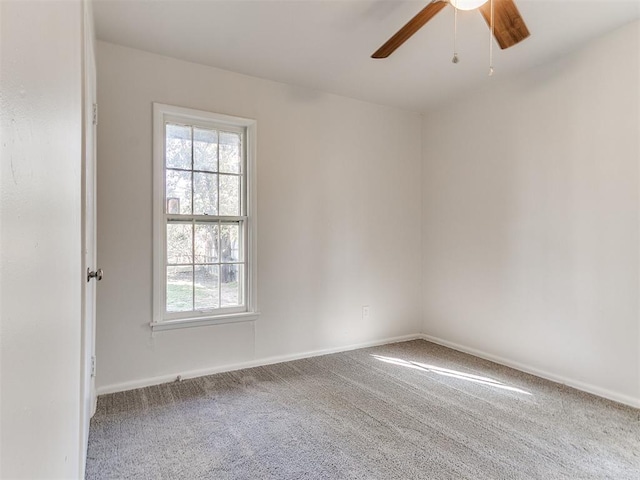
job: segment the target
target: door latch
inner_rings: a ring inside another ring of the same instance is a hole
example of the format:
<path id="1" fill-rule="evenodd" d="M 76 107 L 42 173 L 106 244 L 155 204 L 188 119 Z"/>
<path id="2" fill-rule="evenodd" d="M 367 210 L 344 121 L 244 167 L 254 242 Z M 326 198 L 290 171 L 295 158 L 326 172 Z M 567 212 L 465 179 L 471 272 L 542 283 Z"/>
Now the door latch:
<path id="1" fill-rule="evenodd" d="M 103 271 L 102 269 L 98 269 L 95 271 L 91 271 L 90 268 L 87 268 L 87 282 L 89 282 L 92 278 L 96 278 L 97 282 L 98 281 L 102 280 L 103 276 Z"/>

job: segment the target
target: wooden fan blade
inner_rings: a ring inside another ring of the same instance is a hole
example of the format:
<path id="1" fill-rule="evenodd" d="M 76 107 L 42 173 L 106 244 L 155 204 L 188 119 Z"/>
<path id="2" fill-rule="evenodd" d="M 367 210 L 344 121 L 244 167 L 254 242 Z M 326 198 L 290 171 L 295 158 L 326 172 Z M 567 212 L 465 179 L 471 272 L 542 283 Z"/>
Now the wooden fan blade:
<path id="1" fill-rule="evenodd" d="M 529 37 L 530 33 L 521 16 L 513 0 L 493 0 L 494 6 L 494 19 L 495 23 L 494 30 L 494 36 L 501 49 L 505 49 L 510 47 Z M 491 0 L 480 7 L 481 13 L 490 28 L 491 26 Z"/>
<path id="2" fill-rule="evenodd" d="M 434 0 L 416 15 L 408 22 L 371 56 L 373 58 L 386 58 L 398 48 L 449 3 L 445 1 Z"/>

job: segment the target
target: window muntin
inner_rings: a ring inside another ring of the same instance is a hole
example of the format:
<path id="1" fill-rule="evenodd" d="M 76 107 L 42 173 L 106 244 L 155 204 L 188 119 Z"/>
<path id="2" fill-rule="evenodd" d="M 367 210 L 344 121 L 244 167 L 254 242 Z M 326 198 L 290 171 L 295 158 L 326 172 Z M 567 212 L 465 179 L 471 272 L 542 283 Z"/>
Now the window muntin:
<path id="1" fill-rule="evenodd" d="M 249 262 L 255 257 L 255 233 L 252 239 L 251 232 L 256 223 L 249 217 L 248 158 L 248 136 L 255 142 L 255 122 L 247 120 L 155 104 L 154 152 L 156 173 L 155 255 L 154 326 L 185 320 L 192 323 L 199 320 L 255 319 L 255 265 Z M 167 109 L 188 113 L 184 117 Z M 195 118 L 194 112 L 208 118 Z M 216 122 L 221 117 L 226 121 Z"/>

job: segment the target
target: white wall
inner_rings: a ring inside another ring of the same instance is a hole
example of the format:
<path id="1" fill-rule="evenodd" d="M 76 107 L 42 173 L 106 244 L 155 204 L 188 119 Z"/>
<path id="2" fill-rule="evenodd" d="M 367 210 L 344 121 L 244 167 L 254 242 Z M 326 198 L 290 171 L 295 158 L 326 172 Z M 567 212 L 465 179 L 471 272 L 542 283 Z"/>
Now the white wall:
<path id="1" fill-rule="evenodd" d="M 52 2 L 1 1 L 0 6 L 1 28 L 1 57 L 0 70 L 2 126 L 0 185 L 0 393 L 1 399 L 0 432 L 0 478 L 78 478 L 81 462 L 80 427 L 81 257 L 81 78 L 82 15 L 80 1 Z"/>
<path id="2" fill-rule="evenodd" d="M 640 405 L 639 362 L 639 168 L 639 29 L 637 21 L 594 42 L 576 53 L 507 80 L 496 76 L 492 87 L 427 115 L 424 123 L 423 284 L 424 331 L 428 335 L 514 363 L 609 397 Z"/>
<path id="3" fill-rule="evenodd" d="M 134 386 L 152 378 L 264 359 L 418 333 L 421 325 L 420 301 L 421 119 L 419 115 L 254 78 L 100 42 L 98 48 L 98 99 L 100 110 L 98 137 L 98 258 L 106 276 L 98 288 L 97 335 L 97 384 L 101 392 Z M 191 328 L 151 334 L 152 278 L 152 166 L 151 153 L 152 101 L 256 119 L 258 127 L 258 290 L 261 318 L 256 322 Z M 361 306 L 371 305 L 371 320 L 362 321 Z"/>

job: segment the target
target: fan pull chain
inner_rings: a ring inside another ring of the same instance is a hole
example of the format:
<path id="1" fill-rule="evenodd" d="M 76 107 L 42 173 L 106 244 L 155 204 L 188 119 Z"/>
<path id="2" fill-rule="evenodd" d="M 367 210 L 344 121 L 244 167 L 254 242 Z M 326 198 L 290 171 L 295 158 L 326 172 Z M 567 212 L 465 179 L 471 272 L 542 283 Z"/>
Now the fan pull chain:
<path id="1" fill-rule="evenodd" d="M 458 9 L 454 7 L 454 52 L 452 60 L 452 63 L 457 64 L 459 61 L 457 50 L 457 19 Z"/>
<path id="2" fill-rule="evenodd" d="M 489 38 L 489 76 L 493 76 L 494 72 L 493 61 L 493 48 L 494 26 L 494 0 L 490 0 L 490 8 L 491 26 Z"/>

